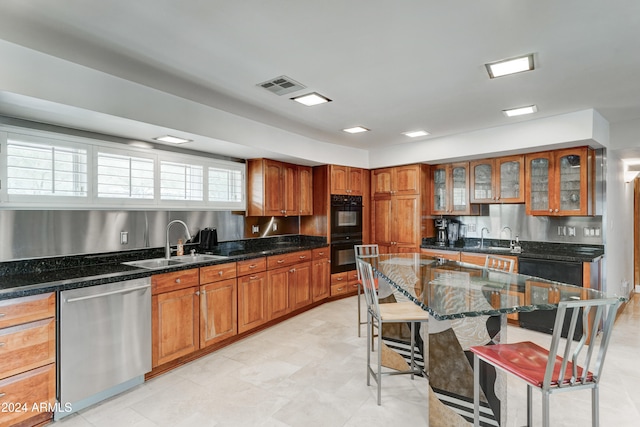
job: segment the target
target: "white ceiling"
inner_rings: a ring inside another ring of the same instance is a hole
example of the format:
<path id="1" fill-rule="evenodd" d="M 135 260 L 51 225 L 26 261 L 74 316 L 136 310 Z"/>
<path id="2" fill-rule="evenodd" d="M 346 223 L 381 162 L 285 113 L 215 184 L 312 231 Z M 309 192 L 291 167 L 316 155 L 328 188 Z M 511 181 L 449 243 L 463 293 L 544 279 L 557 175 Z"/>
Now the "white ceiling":
<path id="1" fill-rule="evenodd" d="M 640 3 L 636 0 L 397 0 L 393 1 L 373 0 L 179 0 L 1 0 L 0 5 L 0 38 L 209 106 L 320 141 L 365 149 L 409 142 L 401 132 L 423 128 L 431 133 L 428 139 L 593 108 L 611 123 L 640 118 Z M 533 52 L 536 71 L 489 80 L 484 63 Z M 256 85 L 283 74 L 307 86 L 305 90 L 279 97 Z M 317 91 L 334 102 L 308 108 L 289 100 L 290 96 Z M 538 105 L 538 114 L 519 118 L 505 118 L 500 110 L 532 104 Z M 138 137 L 135 124 L 115 120 L 108 123 L 114 134 Z M 358 124 L 372 131 L 351 136 L 340 129 Z M 69 114 L 58 114 L 57 124 L 76 126 Z M 217 150 L 233 156 L 235 150 L 220 140 Z M 0 113 L 15 114 L 6 99 Z M 247 147 L 237 146 L 237 157 L 246 157 Z"/>

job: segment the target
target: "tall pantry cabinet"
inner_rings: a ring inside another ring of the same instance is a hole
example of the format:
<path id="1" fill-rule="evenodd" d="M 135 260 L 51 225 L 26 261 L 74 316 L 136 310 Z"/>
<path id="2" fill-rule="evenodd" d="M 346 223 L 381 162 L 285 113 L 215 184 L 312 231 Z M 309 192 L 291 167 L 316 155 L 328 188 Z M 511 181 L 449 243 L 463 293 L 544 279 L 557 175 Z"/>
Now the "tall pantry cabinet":
<path id="1" fill-rule="evenodd" d="M 421 243 L 422 235 L 428 236 L 432 234 L 433 222 L 429 216 L 429 186 L 430 166 L 422 164 L 415 164 L 388 168 L 376 169 L 371 171 L 372 218 L 371 223 L 372 242 L 378 244 L 381 253 L 405 252 L 419 252 Z"/>

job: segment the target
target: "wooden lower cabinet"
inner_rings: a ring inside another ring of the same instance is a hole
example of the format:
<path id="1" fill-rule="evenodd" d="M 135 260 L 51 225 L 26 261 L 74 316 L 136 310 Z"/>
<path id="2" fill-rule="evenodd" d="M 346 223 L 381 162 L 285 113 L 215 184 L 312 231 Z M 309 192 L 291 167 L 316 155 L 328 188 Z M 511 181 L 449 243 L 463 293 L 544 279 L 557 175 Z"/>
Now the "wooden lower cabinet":
<path id="1" fill-rule="evenodd" d="M 233 278 L 200 286 L 200 348 L 222 341 L 238 334 L 237 321 L 237 280 Z"/>
<path id="2" fill-rule="evenodd" d="M 55 293 L 37 295 L 0 301 L 0 426 L 9 426 L 20 425 L 29 426 L 44 423 L 51 419 L 56 401 L 56 344 Z"/>
<path id="3" fill-rule="evenodd" d="M 267 276 L 266 272 L 262 271 L 254 274 L 238 277 L 238 333 L 244 332 L 266 323 L 268 319 L 267 310 L 268 295 Z"/>
<path id="4" fill-rule="evenodd" d="M 290 290 L 292 310 L 302 308 L 312 303 L 312 287 L 311 283 L 312 273 L 312 266 L 311 262 L 306 262 L 304 263 L 296 264 L 293 268 L 290 277 Z"/>
<path id="5" fill-rule="evenodd" d="M 269 320 L 271 320 L 286 314 L 290 311 L 292 305 L 290 301 L 289 277 L 291 268 L 289 267 L 283 267 L 278 269 L 268 271 L 268 306 L 267 315 Z"/>
<path id="6" fill-rule="evenodd" d="M 355 270 L 345 272 L 337 273 L 331 275 L 331 296 L 357 293 L 358 286 L 357 271 Z"/>
<path id="7" fill-rule="evenodd" d="M 199 308 L 200 304 L 199 297 L 199 286 L 194 286 L 152 296 L 152 366 L 155 367 L 193 352 L 199 349 Z"/>
<path id="8" fill-rule="evenodd" d="M 330 269 L 329 248 L 313 249 L 312 260 L 312 275 L 311 273 L 312 281 L 311 292 L 312 301 L 314 302 L 322 300 L 330 296 Z"/>

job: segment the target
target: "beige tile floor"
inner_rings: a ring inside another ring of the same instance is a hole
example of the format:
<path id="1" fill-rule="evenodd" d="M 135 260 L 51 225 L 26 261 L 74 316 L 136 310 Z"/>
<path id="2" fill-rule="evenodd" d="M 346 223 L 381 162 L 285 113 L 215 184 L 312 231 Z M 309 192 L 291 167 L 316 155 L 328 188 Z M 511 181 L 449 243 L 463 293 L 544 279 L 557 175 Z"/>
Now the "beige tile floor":
<path id="1" fill-rule="evenodd" d="M 321 427 L 342 426 L 420 426 L 426 424 L 426 380 L 418 377 L 413 382 L 406 376 L 384 377 L 381 406 L 376 406 L 374 386 L 366 387 L 365 360 L 365 338 L 357 337 L 355 322 L 356 296 L 318 307 L 148 382 L 120 395 L 54 423 L 52 427 L 123 426 L 217 426 Z M 601 386 L 601 426 L 629 427 L 640 425 L 640 370 L 637 366 L 640 360 L 640 298 L 636 298 L 627 308 L 616 324 Z M 551 395 L 551 416 L 553 427 L 590 425 L 590 395 L 588 391 Z M 525 387 L 521 382 L 509 382 L 508 426 L 523 426 L 526 420 Z M 509 326 L 508 341 L 527 339 L 547 343 L 548 336 Z M 534 396 L 534 407 L 539 411 L 540 400 L 538 392 Z"/>

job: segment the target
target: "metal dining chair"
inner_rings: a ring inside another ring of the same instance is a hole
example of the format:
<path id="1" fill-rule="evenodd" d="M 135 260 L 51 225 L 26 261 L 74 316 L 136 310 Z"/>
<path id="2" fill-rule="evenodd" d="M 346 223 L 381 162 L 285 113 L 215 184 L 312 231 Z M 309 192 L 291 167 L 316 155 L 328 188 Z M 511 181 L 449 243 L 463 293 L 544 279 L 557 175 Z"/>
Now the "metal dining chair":
<path id="1" fill-rule="evenodd" d="M 360 257 L 375 257 L 379 255 L 379 248 L 377 244 L 368 244 L 366 245 L 354 245 L 355 258 L 357 259 Z M 362 285 L 361 274 L 359 269 L 357 269 L 358 289 L 358 332 L 358 337 L 362 336 L 361 335 L 361 325 L 367 324 L 366 320 L 363 321 L 361 315 L 361 301 Z M 376 281 L 376 290 L 377 288 L 377 279 Z"/>
<path id="2" fill-rule="evenodd" d="M 412 379 L 416 375 L 422 375 L 422 370 L 415 362 L 415 323 L 428 321 L 428 313 L 413 302 L 402 302 L 383 304 L 379 304 L 375 290 L 375 285 L 372 266 L 358 257 L 356 261 L 361 274 L 364 293 L 367 306 L 367 329 L 368 333 L 367 342 L 367 385 L 370 385 L 370 380 L 372 376 L 377 384 L 377 404 L 381 406 L 381 384 L 383 375 L 393 375 L 410 374 Z M 402 371 L 397 370 L 382 372 L 382 327 L 384 323 L 409 323 L 411 330 L 411 345 L 409 365 L 409 369 Z M 371 366 L 371 357 L 372 327 L 376 323 L 378 330 L 377 339 L 378 343 L 377 358 L 377 367 L 375 371 Z"/>
<path id="3" fill-rule="evenodd" d="M 515 262 L 513 259 L 501 257 L 490 254 L 486 256 L 485 265 L 484 267 L 489 269 L 502 271 L 512 273 L 514 269 Z"/>
<path id="4" fill-rule="evenodd" d="M 559 303 L 549 350 L 529 341 L 509 344 L 502 344 L 470 347 L 474 357 L 474 426 L 479 427 L 479 361 L 481 360 L 509 374 L 513 374 L 527 383 L 527 426 L 533 426 L 532 407 L 532 389 L 536 388 L 542 392 L 542 422 L 535 423 L 544 427 L 550 426 L 549 397 L 552 393 L 591 389 L 592 423 L 594 427 L 599 425 L 599 385 L 607 349 L 620 300 L 616 298 L 603 299 L 564 301 Z M 568 336 L 573 336 L 578 322 L 582 322 L 583 332 L 579 340 L 562 339 L 562 331 L 565 320 L 570 320 Z M 600 326 L 603 326 L 598 337 L 597 334 Z"/>

